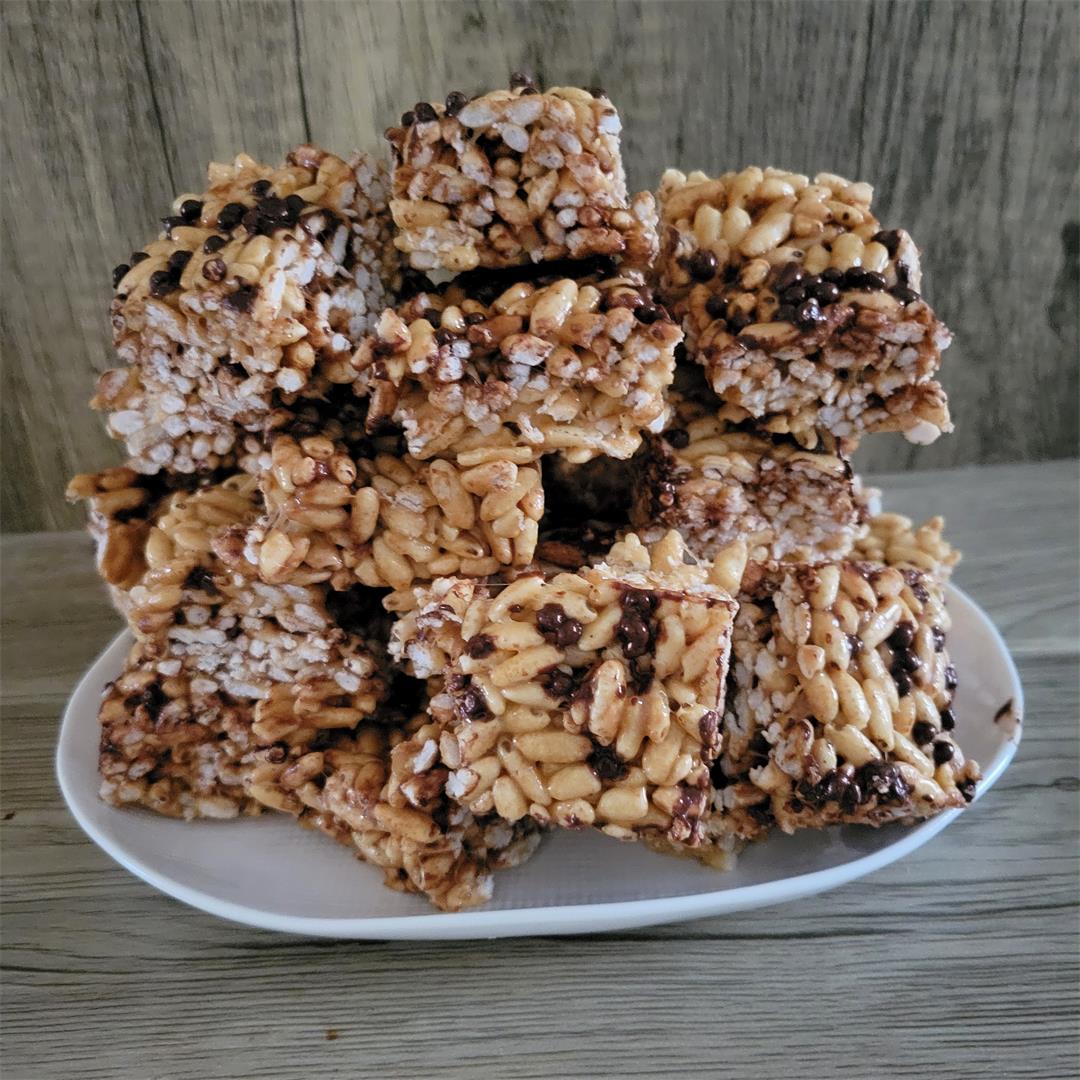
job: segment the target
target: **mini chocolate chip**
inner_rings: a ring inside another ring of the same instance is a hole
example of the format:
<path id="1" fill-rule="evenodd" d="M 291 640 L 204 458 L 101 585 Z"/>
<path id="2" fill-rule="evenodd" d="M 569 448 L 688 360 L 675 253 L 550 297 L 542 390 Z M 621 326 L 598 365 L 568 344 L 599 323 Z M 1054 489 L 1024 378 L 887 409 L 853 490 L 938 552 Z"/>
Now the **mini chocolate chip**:
<path id="1" fill-rule="evenodd" d="M 131 269 L 131 265 L 122 263 L 113 268 L 112 273 L 112 284 L 114 289 L 118 286 L 120 282 Z"/>
<path id="2" fill-rule="evenodd" d="M 726 315 L 727 303 L 722 296 L 710 296 L 706 302 L 705 309 L 707 313 L 711 318 L 716 319 L 722 318 Z"/>
<path id="3" fill-rule="evenodd" d="M 938 733 L 938 729 L 932 724 L 924 720 L 917 720 L 912 728 L 912 735 L 917 745 L 922 746 L 932 742 Z"/>
<path id="4" fill-rule="evenodd" d="M 535 81 L 532 76 L 524 72 L 516 71 L 511 73 L 510 78 L 510 88 L 523 88 L 535 85 Z"/>
<path id="5" fill-rule="evenodd" d="M 958 684 L 958 680 L 955 665 L 950 663 L 944 668 L 944 685 L 947 691 L 951 691 L 955 690 Z"/>
<path id="6" fill-rule="evenodd" d="M 933 626 L 931 629 L 931 637 L 934 651 L 939 653 L 943 651 L 945 645 L 946 637 L 944 630 L 939 626 Z"/>
<path id="7" fill-rule="evenodd" d="M 227 273 L 227 267 L 223 260 L 219 258 L 206 260 L 201 271 L 204 278 L 209 281 L 214 283 L 222 281 L 225 277 Z"/>
<path id="8" fill-rule="evenodd" d="M 847 642 L 851 656 L 854 657 L 860 654 L 863 648 L 862 640 L 858 636 L 850 633 L 847 637 Z"/>
<path id="9" fill-rule="evenodd" d="M 522 96 L 534 95 L 539 93 L 539 90 L 534 86 L 530 86 L 522 87 L 521 92 Z"/>
<path id="10" fill-rule="evenodd" d="M 537 626 L 543 635 L 555 634 L 567 618 L 566 612 L 562 606 L 556 603 L 546 603 L 538 611 L 536 617 Z"/>
<path id="11" fill-rule="evenodd" d="M 458 673 L 451 673 L 446 675 L 445 680 L 445 685 L 447 690 L 453 693 L 457 693 L 465 689 L 471 681 L 469 677 Z"/>
<path id="12" fill-rule="evenodd" d="M 626 776 L 629 770 L 625 762 L 611 746 L 596 745 L 594 749 L 587 759 L 587 763 L 601 781 L 617 781 Z"/>
<path id="13" fill-rule="evenodd" d="M 763 826 L 767 826 L 771 825 L 774 819 L 774 815 L 769 803 L 765 802 L 748 807 L 746 811 L 749 817 L 757 823 Z"/>
<path id="14" fill-rule="evenodd" d="M 727 321 L 730 332 L 737 335 L 751 323 L 752 319 L 750 315 L 741 311 L 736 311 Z"/>
<path id="15" fill-rule="evenodd" d="M 645 655 L 648 651 L 650 639 L 650 628 L 648 623 L 639 612 L 630 609 L 624 611 L 616 627 L 616 636 L 626 657 L 632 659 Z"/>
<path id="16" fill-rule="evenodd" d="M 849 813 L 853 812 L 863 801 L 863 792 L 861 787 L 857 781 L 853 779 L 845 783 L 840 792 L 840 800 L 841 809 Z"/>
<path id="17" fill-rule="evenodd" d="M 167 262 L 168 269 L 181 274 L 191 258 L 193 252 L 181 249 L 173 252 L 170 256 Z"/>
<path id="18" fill-rule="evenodd" d="M 904 670 L 913 673 L 921 669 L 922 665 L 922 661 L 915 650 L 911 649 L 900 652 L 896 656 L 896 661 L 900 663 Z"/>
<path id="19" fill-rule="evenodd" d="M 651 615 L 658 605 L 659 599 L 656 594 L 647 590 L 628 588 L 623 591 L 621 602 L 623 607 L 639 611 L 647 615 Z"/>
<path id="20" fill-rule="evenodd" d="M 780 296 L 780 300 L 782 304 L 798 307 L 807 297 L 807 290 L 798 284 L 783 291 Z"/>
<path id="21" fill-rule="evenodd" d="M 920 294 L 906 286 L 902 285 L 896 285 L 890 290 L 890 294 L 901 303 L 905 305 L 912 303 L 920 299 Z"/>
<path id="22" fill-rule="evenodd" d="M 406 111 L 401 115 L 400 122 L 403 127 L 411 127 L 415 121 L 415 114 L 411 111 Z"/>
<path id="23" fill-rule="evenodd" d="M 690 439 L 688 432 L 680 428 L 675 428 L 664 433 L 664 437 L 671 446 L 676 449 L 684 449 L 689 445 Z"/>
<path id="24" fill-rule="evenodd" d="M 663 313 L 659 308 L 649 305 L 644 305 L 635 309 L 635 317 L 642 323 L 648 325 L 655 323 L 662 318 Z"/>
<path id="25" fill-rule="evenodd" d="M 564 648 L 577 644 L 583 634 L 583 625 L 579 620 L 572 618 L 567 618 L 558 628 L 555 634 L 555 644 Z"/>
<path id="26" fill-rule="evenodd" d="M 446 115 L 453 117 L 457 115 L 468 102 L 468 97 L 463 93 L 459 91 L 452 91 L 446 96 L 445 103 L 445 107 Z"/>
<path id="27" fill-rule="evenodd" d="M 206 567 L 197 565 L 188 572 L 183 582 L 183 587 L 191 590 L 212 593 L 217 593 L 218 589 L 214 582 L 213 576 Z"/>
<path id="28" fill-rule="evenodd" d="M 608 98 L 608 95 L 606 91 L 603 87 L 592 87 L 587 90 L 594 98 Z"/>
<path id="29" fill-rule="evenodd" d="M 844 280 L 844 272 L 838 268 L 832 267 L 828 267 L 818 275 L 821 280 L 830 283 L 838 285 L 842 284 Z"/>
<path id="30" fill-rule="evenodd" d="M 897 625 L 888 639 L 888 643 L 894 650 L 906 650 L 910 647 L 916 635 L 916 627 L 914 623 L 908 622 L 902 622 Z"/>
<path id="31" fill-rule="evenodd" d="M 478 688 L 470 686 L 462 695 L 457 702 L 457 710 L 465 719 L 478 719 L 484 717 L 489 712 L 482 691 Z"/>
<path id="32" fill-rule="evenodd" d="M 438 115 L 435 109 L 430 103 L 425 101 L 416 104 L 413 111 L 417 123 L 428 123 L 438 119 Z"/>
<path id="33" fill-rule="evenodd" d="M 208 237 L 204 242 L 202 246 L 203 253 L 208 254 L 212 254 L 217 252 L 228 243 L 228 237 L 216 234 Z"/>
<path id="34" fill-rule="evenodd" d="M 289 217 L 294 221 L 298 218 L 300 214 L 307 205 L 306 201 L 299 195 L 294 193 L 286 197 L 285 202 Z"/>
<path id="35" fill-rule="evenodd" d="M 129 260 L 132 267 L 150 257 L 148 253 L 140 250 L 132 253 Z"/>
<path id="36" fill-rule="evenodd" d="M 219 212 L 217 218 L 217 228 L 227 232 L 239 225 L 247 210 L 244 204 L 236 202 L 232 202 L 225 205 Z"/>
<path id="37" fill-rule="evenodd" d="M 434 337 L 437 344 L 441 346 L 449 345 L 456 340 L 456 336 L 453 331 L 447 328 L 440 328 L 435 332 Z"/>
<path id="38" fill-rule="evenodd" d="M 237 312 L 244 313 L 250 311 L 257 293 L 257 287 L 245 284 L 224 298 L 223 302 L 225 306 Z"/>
<path id="39" fill-rule="evenodd" d="M 272 220 L 284 220 L 288 218 L 289 214 L 289 207 L 285 200 L 274 196 L 270 196 L 261 200 L 258 208 L 260 213 L 265 217 Z"/>
<path id="40" fill-rule="evenodd" d="M 715 750 L 719 743 L 720 714 L 714 710 L 706 710 L 698 719 L 698 729 L 700 741 L 704 747 Z"/>
<path id="41" fill-rule="evenodd" d="M 945 731 L 951 731 L 955 729 L 956 723 L 955 714 L 952 708 L 948 707 L 940 711 L 941 728 Z"/>
<path id="42" fill-rule="evenodd" d="M 852 289 L 885 289 L 887 285 L 886 279 L 879 273 L 860 267 L 853 267 L 845 272 L 844 282 L 846 287 Z"/>
<path id="43" fill-rule="evenodd" d="M 802 282 L 806 276 L 806 270 L 797 262 L 788 262 L 777 274 L 774 284 L 775 291 L 780 293 Z"/>
<path id="44" fill-rule="evenodd" d="M 840 290 L 836 284 L 826 281 L 818 281 L 810 285 L 808 291 L 820 303 L 825 305 L 837 302 L 840 296 Z"/>
<path id="45" fill-rule="evenodd" d="M 251 193 L 257 197 L 262 197 L 266 195 L 271 191 L 272 185 L 271 181 L 265 178 L 256 181 L 251 184 L 250 189 Z"/>
<path id="46" fill-rule="evenodd" d="M 265 232 L 268 221 L 258 209 L 253 208 L 245 213 L 242 219 L 242 225 L 249 234 L 253 235 L 257 235 Z"/>
<path id="47" fill-rule="evenodd" d="M 166 235 L 171 237 L 171 233 L 173 228 L 187 224 L 184 218 L 177 215 L 173 215 L 161 219 Z"/>
<path id="48" fill-rule="evenodd" d="M 718 260 L 713 252 L 705 250 L 698 250 L 687 261 L 686 268 L 691 277 L 700 282 L 707 282 L 715 276 L 718 266 Z"/>
<path id="49" fill-rule="evenodd" d="M 152 297 L 159 298 L 164 297 L 173 291 L 178 288 L 178 284 L 171 274 L 167 271 L 163 270 L 158 270 L 151 274 L 149 280 L 149 290 Z"/>
<path id="50" fill-rule="evenodd" d="M 811 330 L 818 324 L 824 321 L 825 317 L 817 301 L 811 298 L 800 305 L 796 313 L 796 319 L 800 328 L 804 330 Z"/>
<path id="51" fill-rule="evenodd" d="M 974 780 L 968 779 L 957 784 L 957 788 L 966 803 L 970 803 L 974 800 L 976 793 L 976 784 Z"/>
<path id="52" fill-rule="evenodd" d="M 481 659 L 489 655 L 495 651 L 496 646 L 494 641 L 490 635 L 480 633 L 473 636 L 465 643 L 465 650 L 468 656 L 473 659 Z"/>
<path id="53" fill-rule="evenodd" d="M 911 793 L 911 787 L 895 764 L 870 762 L 859 771 L 860 781 L 866 793 L 876 795 L 880 801 L 890 801 L 903 803 Z"/>
<path id="54" fill-rule="evenodd" d="M 195 199 L 190 199 L 182 201 L 179 210 L 180 215 L 186 222 L 191 223 L 197 222 L 203 211 L 203 202 Z"/>
<path id="55" fill-rule="evenodd" d="M 573 694 L 575 687 L 575 681 L 573 675 L 556 667 L 545 673 L 540 681 L 543 688 L 548 695 L 557 700 L 563 700 L 568 698 Z"/>
<path id="56" fill-rule="evenodd" d="M 955 755 L 955 746 L 950 742 L 942 740 L 933 743 L 933 758 L 936 765 L 941 765 L 947 763 L 952 760 Z"/>
<path id="57" fill-rule="evenodd" d="M 891 673 L 894 682 L 897 688 L 898 695 L 902 698 L 906 696 L 911 692 L 912 684 L 910 677 L 907 672 L 900 668 L 894 668 Z"/>
<path id="58" fill-rule="evenodd" d="M 797 318 L 796 309 L 789 305 L 781 305 L 775 310 L 774 317 L 775 321 L 785 322 L 794 324 Z"/>
<path id="59" fill-rule="evenodd" d="M 898 230 L 883 230 L 874 234 L 872 241 L 880 244 L 885 247 L 890 257 L 894 257 L 898 249 L 901 237 Z"/>

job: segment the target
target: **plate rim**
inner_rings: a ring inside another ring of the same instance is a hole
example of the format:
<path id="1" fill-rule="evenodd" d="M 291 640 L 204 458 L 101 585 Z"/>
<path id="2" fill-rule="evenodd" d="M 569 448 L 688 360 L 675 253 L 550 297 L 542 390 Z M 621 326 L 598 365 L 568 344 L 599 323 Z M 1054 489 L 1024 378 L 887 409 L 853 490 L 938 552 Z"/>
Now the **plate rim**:
<path id="1" fill-rule="evenodd" d="M 593 933 L 673 923 L 789 902 L 848 884 L 905 857 L 943 831 L 964 809 L 949 809 L 908 829 L 899 839 L 881 849 L 835 866 L 767 882 L 687 895 L 563 905 L 380 916 L 323 917 L 278 914 L 220 898 L 187 885 L 152 867 L 111 837 L 81 812 L 73 778 L 68 773 L 64 750 L 74 728 L 74 702 L 84 694 L 99 662 L 132 635 L 125 628 L 101 651 L 77 683 L 65 706 L 55 756 L 57 780 L 68 809 L 87 837 L 119 865 L 164 894 L 201 911 L 237 924 L 309 937 L 360 940 L 451 940 Z M 947 604 L 965 607 L 988 631 L 1005 660 L 1017 716 L 1024 717 L 1023 687 L 1013 657 L 992 618 L 963 590 L 951 582 L 946 585 Z M 975 803 L 992 787 L 1011 762 L 1020 744 L 1023 725 L 1019 723 L 985 768 Z"/>

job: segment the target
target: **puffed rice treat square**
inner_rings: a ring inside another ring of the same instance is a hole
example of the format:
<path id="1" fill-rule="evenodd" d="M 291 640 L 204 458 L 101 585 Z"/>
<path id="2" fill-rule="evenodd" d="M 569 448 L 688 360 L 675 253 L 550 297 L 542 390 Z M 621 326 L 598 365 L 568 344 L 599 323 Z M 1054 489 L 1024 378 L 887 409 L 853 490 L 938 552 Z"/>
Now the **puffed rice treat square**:
<path id="1" fill-rule="evenodd" d="M 442 579 L 418 593 L 416 608 L 399 619 L 391 636 L 391 654 L 420 678 L 442 677 L 445 689 L 432 698 L 430 710 L 441 724 L 440 759 L 448 770 L 447 794 L 476 813 L 494 812 L 512 822 L 531 816 L 539 822 L 569 828 L 592 826 L 623 840 L 650 834 L 690 846 L 699 843 L 709 796 L 709 766 L 717 754 L 732 622 L 736 606 L 725 586 L 739 575 L 723 562 L 714 567 L 691 564 L 677 533 L 648 549 L 632 534 L 614 546 L 605 561 L 573 573 L 528 573 L 500 586 L 465 579 Z"/>
<path id="2" fill-rule="evenodd" d="M 550 283 L 518 281 L 489 303 L 453 284 L 441 291 L 419 294 L 396 311 L 386 310 L 353 359 L 359 386 L 370 395 L 368 425 L 373 432 L 388 422 L 403 428 L 409 452 L 417 458 L 456 457 L 459 466 L 472 467 L 512 449 L 525 464 L 541 453 L 558 452 L 574 463 L 600 455 L 628 459 L 641 445 L 641 430 L 662 427 L 666 414 L 665 393 L 674 373 L 674 351 L 683 334 L 637 276 L 601 280 L 561 278 Z"/>
<path id="3" fill-rule="evenodd" d="M 320 729 L 351 728 L 374 713 L 388 691 L 389 676 L 383 642 L 383 616 L 378 593 L 359 585 L 345 592 L 331 592 L 324 584 L 273 585 L 260 581 L 242 555 L 244 535 L 261 511 L 255 478 L 241 475 L 194 491 L 179 491 L 145 511 L 150 515 L 138 525 L 129 520 L 124 535 L 108 535 L 108 566 L 117 568 L 111 590 L 114 602 L 143 646 L 144 662 L 158 661 L 160 673 L 192 678 L 197 694 L 224 694 L 227 699 L 251 704 L 255 735 L 266 742 L 287 738 L 307 738 Z M 74 485 L 86 490 L 94 485 L 85 477 Z"/>
<path id="4" fill-rule="evenodd" d="M 809 447 L 823 434 L 851 440 L 874 431 L 901 431 L 911 442 L 926 443 L 952 429 L 945 394 L 935 376 L 951 335 L 922 297 L 919 252 L 904 230 L 883 230 L 870 209 L 873 188 L 828 173 L 809 178 L 780 170 L 751 168 L 717 177 L 667 170 L 660 185 L 662 247 L 656 270 L 659 297 L 683 321 L 690 356 L 703 366 L 714 392 L 740 416 L 755 419 L 771 432 L 793 435 Z"/>
<path id="5" fill-rule="evenodd" d="M 437 754 L 438 728 L 423 714 L 404 724 L 366 723 L 297 758 L 263 756 L 250 772 L 247 787 L 260 804 L 295 815 L 302 825 L 317 829 L 353 849 L 361 859 L 383 869 L 388 887 L 422 894 L 441 910 L 452 911 L 485 903 L 493 896 L 493 871 L 519 865 L 537 848 L 541 833 L 536 823 L 526 819 L 511 824 L 491 814 L 479 816 L 445 798 L 445 770 L 425 768 L 427 761 Z"/>
<path id="6" fill-rule="evenodd" d="M 265 511 L 245 534 L 244 555 L 263 580 L 271 584 L 329 582 L 333 589 L 347 589 L 358 582 L 374 588 L 409 589 L 414 583 L 454 574 L 485 576 L 509 567 L 525 567 L 533 560 L 545 498 L 538 465 L 510 451 L 492 454 L 467 469 L 444 457 L 421 461 L 405 452 L 396 434 L 365 436 L 361 417 L 351 423 L 343 411 L 310 429 L 299 423 L 271 439 L 269 467 L 259 475 Z"/>
<path id="7" fill-rule="evenodd" d="M 429 777 L 417 784 L 411 764 L 425 751 L 434 731 L 425 715 L 407 724 L 400 717 L 380 714 L 377 722 L 364 722 L 352 730 L 327 729 L 270 740 L 259 736 L 250 702 L 238 701 L 182 669 L 153 657 L 142 642 L 133 647 L 121 676 L 107 687 L 100 711 L 100 797 L 119 807 L 139 806 L 170 817 L 223 819 L 256 815 L 267 809 L 290 813 L 307 827 L 316 828 L 351 848 L 360 858 L 383 869 L 389 887 L 424 894 L 443 911 L 485 903 L 492 895 L 492 871 L 522 863 L 538 845 L 541 831 L 530 819 L 512 825 L 490 815 L 482 819 L 449 802 Z"/>
<path id="8" fill-rule="evenodd" d="M 865 491 L 844 454 L 804 449 L 788 436 L 774 436 L 749 426 L 731 424 L 708 408 L 671 393 L 672 421 L 663 433 L 646 435 L 644 448 L 633 461 L 636 473 L 629 521 L 645 541 L 654 541 L 670 529 L 679 530 L 694 555 L 705 558 L 738 539 L 747 544 L 751 560 L 819 562 L 847 555 L 864 530 L 872 491 Z"/>
<path id="9" fill-rule="evenodd" d="M 724 721 L 724 754 L 712 771 L 717 793 L 715 810 L 740 837 L 757 838 L 774 824 L 786 831 L 835 824 L 881 824 L 930 816 L 946 808 L 964 806 L 974 798 L 979 766 L 966 760 L 953 736 L 955 720 L 951 705 L 958 678 L 945 647 L 949 624 L 942 583 L 957 556 L 941 538 L 940 518 L 913 532 L 891 514 L 876 532 L 899 557 L 890 564 L 859 559 L 808 566 L 750 566 L 744 579 L 732 643 L 731 678 Z M 903 554 L 913 553 L 921 565 L 913 565 Z"/>
<path id="10" fill-rule="evenodd" d="M 86 503 L 88 530 L 95 545 L 95 561 L 100 576 L 113 590 L 113 600 L 118 601 L 122 591 L 133 587 L 146 571 L 145 550 L 151 524 L 163 501 L 173 492 L 192 489 L 212 483 L 213 475 L 195 476 L 180 474 L 142 474 L 128 466 L 116 466 L 91 474 L 77 474 L 68 484 L 65 495 L 69 501 Z"/>
<path id="11" fill-rule="evenodd" d="M 92 405 L 108 413 L 108 431 L 125 444 L 132 466 L 143 472 L 198 472 L 258 461 L 258 436 L 268 413 L 279 403 L 322 392 L 328 382 L 351 378 L 348 360 L 357 343 L 391 297 L 399 277 L 398 258 L 391 243 L 386 168 L 360 152 L 347 161 L 310 146 L 300 146 L 276 169 L 240 154 L 232 164 L 211 164 L 206 193 L 177 197 L 160 237 L 115 268 L 111 315 L 117 353 L 126 366 L 102 374 Z"/>
<path id="12" fill-rule="evenodd" d="M 165 816 L 180 818 L 230 818 L 260 812 L 260 804 L 246 793 L 243 779 L 258 753 L 267 749 L 253 733 L 253 703 L 238 701 L 184 666 L 181 661 L 162 658 L 140 641 L 132 648 L 120 676 L 107 686 L 99 711 L 100 738 L 99 745 L 100 798 L 115 806 L 141 806 Z M 292 750 L 278 749 L 283 759 Z"/>
<path id="13" fill-rule="evenodd" d="M 628 196 L 619 145 L 621 124 L 617 111 L 603 91 L 558 86 L 542 92 L 523 77 L 515 76 L 510 90 L 495 90 L 474 98 L 452 91 L 443 103 L 420 102 L 402 116 L 400 125 L 386 131 L 394 156 L 391 209 L 398 233 L 394 241 L 416 270 L 457 272 L 603 255 L 615 256 L 627 267 L 643 269 L 653 261 L 657 248 L 655 199 L 649 192 Z"/>

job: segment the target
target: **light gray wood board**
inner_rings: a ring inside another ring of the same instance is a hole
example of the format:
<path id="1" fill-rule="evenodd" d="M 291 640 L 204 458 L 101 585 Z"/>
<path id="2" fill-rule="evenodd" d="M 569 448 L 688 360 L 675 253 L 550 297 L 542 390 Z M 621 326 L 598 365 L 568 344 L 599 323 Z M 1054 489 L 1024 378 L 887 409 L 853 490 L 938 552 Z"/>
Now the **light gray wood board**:
<path id="1" fill-rule="evenodd" d="M 930 296 L 958 337 L 944 365 L 958 432 L 924 451 L 887 435 L 867 441 L 859 462 L 866 469 L 1047 458 L 1075 453 L 1077 442 L 1077 262 L 1080 237 L 1075 160 L 1078 6 L 1059 2 L 886 3 L 528 2 L 229 3 L 143 0 L 21 3 L 0 4 L 5 30 L 3 349 L 5 355 L 3 510 L 8 531 L 77 527 L 80 511 L 65 506 L 60 494 L 69 475 L 113 462 L 119 455 L 86 405 L 96 373 L 110 366 L 107 317 L 109 270 L 149 237 L 177 191 L 198 189 L 206 162 L 245 150 L 272 160 L 307 136 L 340 151 L 379 144 L 382 128 L 418 99 L 500 84 L 512 68 L 529 68 L 549 83 L 603 83 L 624 113 L 627 170 L 636 186 L 651 186 L 665 165 L 718 170 L 757 162 L 856 175 L 876 183 L 882 220 L 908 226 L 925 250 Z"/>
<path id="2" fill-rule="evenodd" d="M 5 881 L 3 899 L 4 1075 L 19 1080 L 290 1078 L 549 1078 L 850 1076 L 862 1080 L 897 1074 L 959 1080 L 977 1075 L 1057 1080 L 1074 1070 L 1078 979 L 1076 918 L 1078 702 L 1077 466 L 1066 462 L 879 477 L 893 507 L 921 516 L 946 509 L 950 536 L 966 549 L 956 577 L 996 619 L 1018 661 L 1028 702 L 1024 738 L 1011 769 L 983 802 L 914 856 L 836 892 L 783 907 L 604 937 L 428 945 L 313 942 L 236 927 L 183 907 L 130 877 L 85 839 L 62 805 L 52 774 L 57 715 L 77 677 L 119 625 L 90 569 L 88 542 L 76 534 L 6 537 L 3 546 L 5 617 L 0 823 Z"/>

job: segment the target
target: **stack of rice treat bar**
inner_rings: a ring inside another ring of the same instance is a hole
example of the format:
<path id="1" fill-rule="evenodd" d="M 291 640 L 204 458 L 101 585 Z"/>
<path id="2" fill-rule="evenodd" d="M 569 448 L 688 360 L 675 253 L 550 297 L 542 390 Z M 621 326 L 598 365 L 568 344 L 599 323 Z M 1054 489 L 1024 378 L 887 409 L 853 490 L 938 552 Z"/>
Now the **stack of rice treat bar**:
<path id="1" fill-rule="evenodd" d="M 917 819 L 972 800 L 978 771 L 955 744 L 944 586 L 956 558 L 936 518 L 919 528 L 900 516 L 877 513 L 849 463 L 862 435 L 896 430 L 921 443 L 951 428 L 936 371 L 949 334 L 921 297 L 918 253 L 907 233 L 880 229 L 867 185 L 756 168 L 715 178 L 667 171 L 657 193 L 628 194 L 619 148 L 620 117 L 603 90 L 541 87 L 515 74 L 509 89 L 415 104 L 388 133 L 393 165 L 299 146 L 275 169 L 244 157 L 211 168 L 206 193 L 178 197 L 159 237 L 115 269 L 111 316 L 121 366 L 102 375 L 93 403 L 128 453 L 124 465 L 74 478 L 68 495 L 86 501 L 100 571 L 135 639 L 122 674 L 106 688 L 100 712 L 102 798 L 187 820 L 285 812 L 384 869 L 387 883 L 451 911 L 489 900 L 494 870 L 520 864 L 548 831 L 590 828 L 724 868 L 741 845 L 780 830 Z"/>

